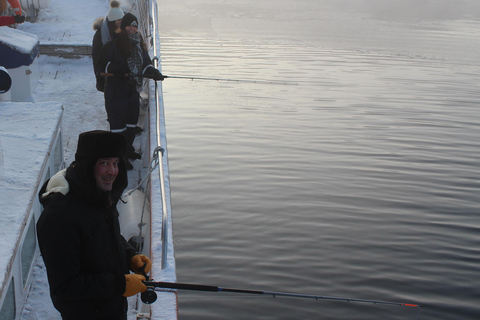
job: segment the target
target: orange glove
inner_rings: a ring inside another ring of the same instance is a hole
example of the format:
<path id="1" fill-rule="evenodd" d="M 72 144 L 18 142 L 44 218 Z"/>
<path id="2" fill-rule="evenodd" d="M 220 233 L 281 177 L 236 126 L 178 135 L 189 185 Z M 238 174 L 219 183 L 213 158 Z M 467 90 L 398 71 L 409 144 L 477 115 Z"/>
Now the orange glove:
<path id="1" fill-rule="evenodd" d="M 137 273 L 141 267 L 145 265 L 145 269 L 144 270 L 145 274 L 148 274 L 151 269 L 152 265 L 151 260 L 146 256 L 144 255 L 138 254 L 134 256 L 133 256 L 130 261 L 130 269 L 135 272 Z"/>
<path id="2" fill-rule="evenodd" d="M 127 274 L 126 276 L 125 274 L 126 282 L 126 289 L 124 294 L 122 295 L 125 297 L 129 297 L 134 295 L 140 292 L 144 292 L 148 289 L 147 288 L 141 281 L 145 281 L 145 277 L 141 275 L 135 274 Z"/>

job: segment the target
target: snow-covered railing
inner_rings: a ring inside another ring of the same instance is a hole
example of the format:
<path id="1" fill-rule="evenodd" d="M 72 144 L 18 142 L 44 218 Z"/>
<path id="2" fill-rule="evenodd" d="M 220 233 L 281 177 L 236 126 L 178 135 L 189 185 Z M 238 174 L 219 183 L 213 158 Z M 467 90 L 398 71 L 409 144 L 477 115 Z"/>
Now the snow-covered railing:
<path id="1" fill-rule="evenodd" d="M 162 229 L 161 233 L 162 241 L 162 261 L 161 263 L 162 269 L 165 269 L 167 260 L 168 245 L 167 228 L 168 210 L 166 198 L 165 179 L 163 164 L 164 149 L 162 148 L 161 135 L 161 130 L 160 126 L 161 122 L 160 115 L 161 114 L 160 109 L 161 104 L 160 97 L 160 93 L 161 87 L 159 87 L 158 82 L 155 82 L 155 103 L 157 131 L 156 135 L 157 139 L 157 150 L 161 150 L 161 154 L 158 154 L 159 164 L 159 179 L 161 187 L 162 209 Z M 158 9 L 156 0 L 152 0 L 152 7 L 151 11 L 154 16 L 152 18 L 153 50 L 155 54 L 158 54 L 159 47 L 157 42 L 159 38 L 155 37 L 158 33 L 157 25 L 158 17 Z M 156 55 L 153 60 L 155 68 L 159 68 L 159 59 Z"/>
<path id="2" fill-rule="evenodd" d="M 166 158 L 166 146 L 162 146 L 162 119 L 163 109 L 162 88 L 161 84 L 155 80 L 153 89 L 150 92 L 150 106 L 149 111 L 156 113 L 149 118 L 152 124 L 150 144 L 152 145 L 151 150 L 153 159 L 158 159 L 158 187 L 152 187 L 151 192 L 158 192 L 159 194 L 152 194 L 151 198 L 157 198 L 158 195 L 161 197 L 162 214 L 161 231 L 161 266 L 162 270 L 166 270 L 167 264 L 169 241 L 168 232 L 169 202 L 167 198 L 167 188 L 169 191 L 169 184 L 165 181 L 169 178 L 165 176 L 165 170 L 168 170 Z M 153 46 L 149 49 L 153 50 L 154 58 L 152 59 L 154 67 L 158 69 L 160 67 L 159 60 L 160 53 L 158 23 L 158 6 L 156 0 L 134 0 L 130 12 L 141 17 L 149 17 L 140 19 L 139 18 L 140 30 L 145 39 L 148 39 L 148 45 Z M 152 209 L 152 214 L 156 211 Z"/>

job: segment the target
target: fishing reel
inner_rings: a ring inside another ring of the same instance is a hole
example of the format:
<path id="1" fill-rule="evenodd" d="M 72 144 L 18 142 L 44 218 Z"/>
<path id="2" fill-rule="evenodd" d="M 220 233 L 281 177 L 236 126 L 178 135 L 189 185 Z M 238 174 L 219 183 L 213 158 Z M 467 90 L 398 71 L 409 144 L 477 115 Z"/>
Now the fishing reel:
<path id="1" fill-rule="evenodd" d="M 146 291 L 141 293 L 141 298 L 142 302 L 146 304 L 150 304 L 154 303 L 157 299 L 157 295 L 153 286 L 147 286 L 147 290 Z M 145 277 L 146 281 L 150 281 L 149 277 L 145 272 L 146 263 L 139 270 L 139 272 Z"/>
<path id="2" fill-rule="evenodd" d="M 141 293 L 141 298 L 142 302 L 146 304 L 150 304 L 154 303 L 157 299 L 157 295 L 154 287 L 147 287 L 147 289 L 145 292 Z"/>

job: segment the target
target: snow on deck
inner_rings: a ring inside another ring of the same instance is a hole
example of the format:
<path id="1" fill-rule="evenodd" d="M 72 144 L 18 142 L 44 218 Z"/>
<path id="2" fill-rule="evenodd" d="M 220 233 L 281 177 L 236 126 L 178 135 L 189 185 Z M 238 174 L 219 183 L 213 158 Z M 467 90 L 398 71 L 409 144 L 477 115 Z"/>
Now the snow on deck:
<path id="1" fill-rule="evenodd" d="M 80 45 L 91 45 L 94 32 L 92 26 L 95 19 L 106 16 L 109 8 L 109 0 L 103 0 L 79 1 L 77 0 L 52 0 L 49 8 L 40 10 L 38 20 L 34 23 L 24 23 L 18 26 L 18 29 L 24 31 L 38 35 L 41 44 L 57 44 Z"/>

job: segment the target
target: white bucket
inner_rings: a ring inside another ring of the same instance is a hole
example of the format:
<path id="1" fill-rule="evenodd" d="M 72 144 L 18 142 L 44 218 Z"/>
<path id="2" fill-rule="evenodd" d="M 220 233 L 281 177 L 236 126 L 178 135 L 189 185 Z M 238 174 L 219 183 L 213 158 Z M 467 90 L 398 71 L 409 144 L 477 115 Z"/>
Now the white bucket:
<path id="1" fill-rule="evenodd" d="M 130 196 L 121 196 L 124 202 L 120 201 L 118 203 L 117 208 L 119 212 L 119 220 L 122 234 L 127 241 L 134 236 L 139 236 L 140 232 L 139 225 L 141 221 L 143 210 L 143 221 L 146 225 L 143 228 L 142 237 L 146 236 L 149 227 L 150 215 L 150 204 L 147 197 L 145 204 L 145 194 L 139 190 L 135 190 Z"/>
<path id="2" fill-rule="evenodd" d="M 23 9 L 25 9 L 25 10 L 32 7 L 36 9 L 45 9 L 49 7 L 51 2 L 51 0 L 20 0 L 20 3 Z"/>

